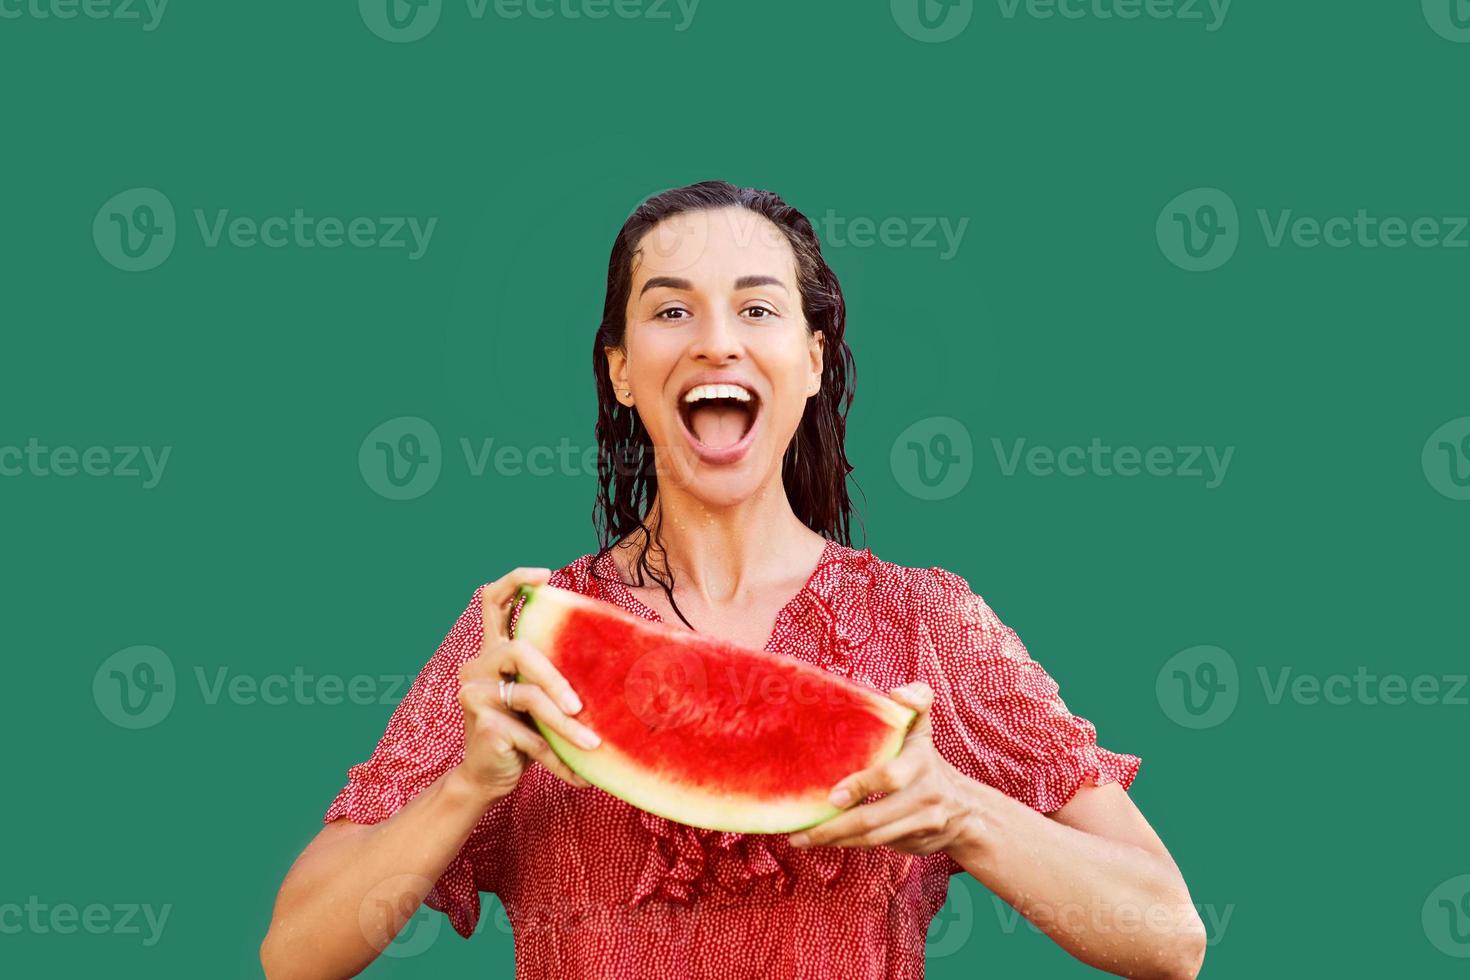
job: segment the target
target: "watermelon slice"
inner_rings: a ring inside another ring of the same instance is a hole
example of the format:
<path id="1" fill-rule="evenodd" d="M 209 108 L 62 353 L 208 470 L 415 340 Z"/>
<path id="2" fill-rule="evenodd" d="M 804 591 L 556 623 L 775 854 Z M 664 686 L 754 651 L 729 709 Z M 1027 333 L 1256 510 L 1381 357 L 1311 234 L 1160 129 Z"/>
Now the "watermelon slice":
<path id="1" fill-rule="evenodd" d="M 839 780 L 897 754 L 917 713 L 883 694 L 796 659 L 760 651 L 636 617 L 617 606 L 574 592 L 544 585 L 520 589 L 525 599 L 514 631 L 548 656 L 585 705 L 576 717 L 600 735 L 602 744 L 585 751 L 538 722 L 537 726 L 557 756 L 590 783 L 639 808 L 691 826 L 735 832 L 785 833 L 816 825 L 840 812 L 826 798 Z"/>

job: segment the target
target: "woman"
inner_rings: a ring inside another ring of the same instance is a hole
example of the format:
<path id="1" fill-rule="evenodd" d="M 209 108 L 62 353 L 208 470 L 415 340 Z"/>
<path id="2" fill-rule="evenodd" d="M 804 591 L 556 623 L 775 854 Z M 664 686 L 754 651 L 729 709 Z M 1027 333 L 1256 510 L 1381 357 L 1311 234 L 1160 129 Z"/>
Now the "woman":
<path id="1" fill-rule="evenodd" d="M 963 578 L 938 568 L 902 568 L 850 547 L 844 435 L 853 365 L 844 337 L 844 298 L 808 220 L 773 194 L 709 181 L 657 195 L 630 215 L 611 252 L 604 316 L 594 344 L 600 446 L 598 524 L 602 548 L 559 569 L 519 568 L 482 587 L 402 702 L 370 760 L 356 767 L 282 886 L 261 957 L 270 978 L 348 976 L 367 966 L 423 901 L 444 912 L 463 936 L 476 928 L 482 890 L 499 894 L 514 930 L 517 977 L 922 977 L 925 933 L 954 873 L 971 873 L 1082 961 L 1123 976 L 1194 977 L 1202 961 L 1205 935 L 1177 866 L 1126 794 L 1140 760 L 1098 747 L 1092 724 L 1069 713 L 1050 678 Z M 597 734 L 579 722 L 577 694 L 533 646 L 506 638 L 518 586 L 546 582 L 603 598 L 636 614 L 790 655 L 879 686 L 920 714 L 898 758 L 842 780 L 831 799 L 846 811 L 801 835 L 750 835 L 698 830 L 640 811 L 585 783 L 552 754 L 530 719 L 594 748 Z"/>

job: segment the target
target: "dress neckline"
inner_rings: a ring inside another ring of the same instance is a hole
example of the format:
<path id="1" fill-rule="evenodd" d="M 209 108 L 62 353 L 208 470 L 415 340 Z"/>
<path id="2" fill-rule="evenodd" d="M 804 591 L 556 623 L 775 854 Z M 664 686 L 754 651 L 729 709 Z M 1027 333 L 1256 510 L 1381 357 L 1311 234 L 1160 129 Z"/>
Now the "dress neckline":
<path id="1" fill-rule="evenodd" d="M 838 550 L 841 546 L 833 539 L 826 538 L 823 549 L 814 567 L 802 586 L 791 598 L 778 609 L 770 633 L 763 647 L 767 652 L 773 652 L 772 647 L 782 630 L 784 620 L 808 593 L 824 599 L 824 591 L 830 587 L 833 577 L 823 575 L 824 570 L 838 557 Z M 639 599 L 622 580 L 620 570 L 610 551 L 603 554 L 599 564 L 601 571 L 611 573 L 599 580 L 611 583 L 613 591 L 620 601 L 644 617 L 661 624 L 668 625 L 661 615 Z"/>

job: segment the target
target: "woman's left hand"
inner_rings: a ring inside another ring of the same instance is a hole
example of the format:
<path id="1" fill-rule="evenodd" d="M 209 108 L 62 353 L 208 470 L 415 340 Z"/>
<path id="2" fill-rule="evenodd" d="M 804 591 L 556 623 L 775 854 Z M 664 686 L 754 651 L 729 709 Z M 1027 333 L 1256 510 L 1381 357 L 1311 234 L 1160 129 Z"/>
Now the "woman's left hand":
<path id="1" fill-rule="evenodd" d="M 898 756 L 845 778 L 834 787 L 831 798 L 833 805 L 852 808 L 790 838 L 792 846 L 869 847 L 884 845 L 908 854 L 928 855 L 949 847 L 959 836 L 970 813 L 963 787 L 966 778 L 938 754 L 933 744 L 929 711 L 933 698 L 932 690 L 920 681 L 890 691 L 893 698 L 919 712 Z M 876 793 L 887 794 L 868 805 L 851 806 Z"/>

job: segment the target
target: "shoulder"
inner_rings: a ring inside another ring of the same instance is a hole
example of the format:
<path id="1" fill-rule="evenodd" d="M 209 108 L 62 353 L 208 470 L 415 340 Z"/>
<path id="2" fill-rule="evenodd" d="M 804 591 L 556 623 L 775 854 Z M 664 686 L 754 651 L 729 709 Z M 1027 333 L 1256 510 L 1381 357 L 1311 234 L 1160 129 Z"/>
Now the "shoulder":
<path id="1" fill-rule="evenodd" d="M 1000 619 L 981 594 L 973 590 L 967 577 L 938 565 L 908 565 L 882 560 L 865 549 L 851 552 L 852 565 L 860 570 L 850 578 L 869 595 L 868 606 L 874 613 L 907 635 L 916 649 L 932 650 L 943 664 L 957 657 L 968 661 L 974 657 L 1024 661 L 1029 657 L 1018 635 Z"/>
<path id="2" fill-rule="evenodd" d="M 581 555 L 558 567 L 553 567 L 547 583 L 555 587 L 585 593 L 594 592 L 598 574 L 606 574 L 606 566 L 602 563 L 595 563 L 598 554 L 594 552 Z M 477 605 L 482 590 L 494 581 L 494 576 L 476 587 L 472 596 L 472 605 Z"/>
<path id="3" fill-rule="evenodd" d="M 553 570 L 547 583 L 553 586 L 587 594 L 594 592 L 596 566 L 602 565 L 594 561 L 598 553 L 586 553 Z"/>
<path id="4" fill-rule="evenodd" d="M 845 585 L 867 592 L 874 604 L 917 616 L 939 615 L 985 606 L 983 597 L 973 591 L 968 580 L 964 576 L 939 566 L 907 565 L 886 560 L 875 555 L 870 548 L 856 549 L 847 548 L 843 550 Z"/>

